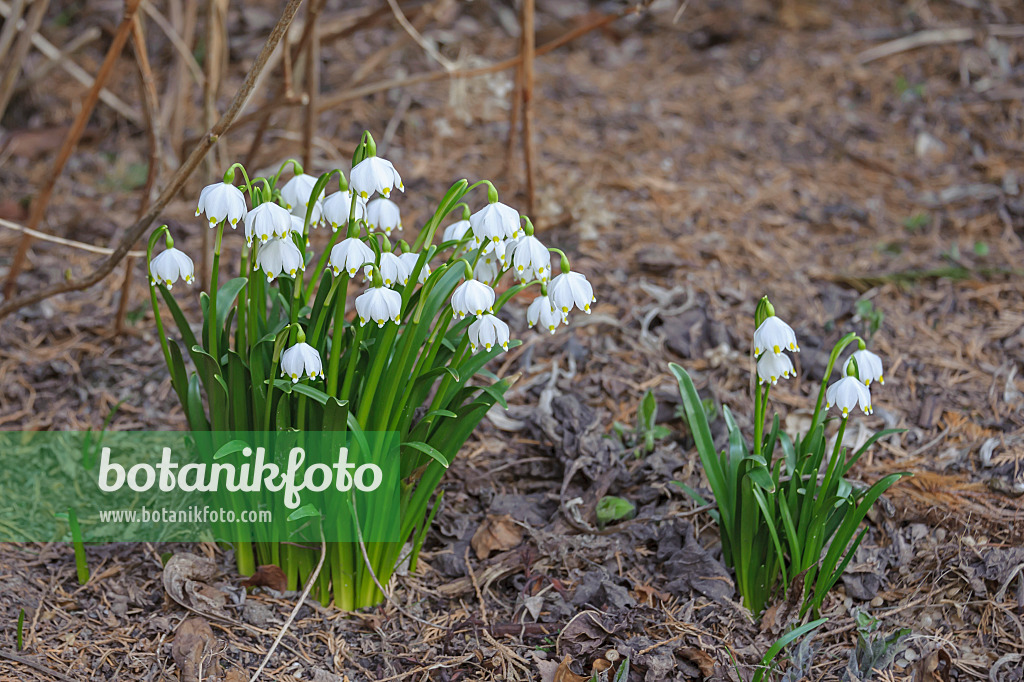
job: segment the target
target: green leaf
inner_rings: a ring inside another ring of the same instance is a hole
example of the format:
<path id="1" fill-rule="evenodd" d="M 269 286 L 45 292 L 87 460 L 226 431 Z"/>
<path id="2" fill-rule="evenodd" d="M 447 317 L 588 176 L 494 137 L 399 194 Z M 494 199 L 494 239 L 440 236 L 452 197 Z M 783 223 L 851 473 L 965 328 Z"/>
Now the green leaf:
<path id="1" fill-rule="evenodd" d="M 313 504 L 307 504 L 292 512 L 287 518 L 288 521 L 296 521 L 305 518 L 316 517 L 320 517 L 321 515 L 318 509 Z"/>
<path id="2" fill-rule="evenodd" d="M 249 447 L 247 443 L 241 440 L 231 440 L 223 445 L 214 453 L 213 458 L 214 460 L 218 460 L 235 453 L 243 451 L 245 448 Z"/>
<path id="3" fill-rule="evenodd" d="M 773 644 L 766 653 L 761 662 L 762 667 L 757 670 L 752 678 L 752 682 L 760 682 L 764 677 L 767 671 L 771 669 L 773 661 L 780 651 L 792 642 L 820 626 L 828 620 L 827 618 L 821 618 L 803 625 L 793 630 L 782 637 Z"/>
<path id="4" fill-rule="evenodd" d="M 418 441 L 414 441 L 412 442 L 407 442 L 402 444 L 403 447 L 408 447 L 428 455 L 447 469 L 450 463 L 441 452 L 434 447 L 426 443 Z"/>
<path id="5" fill-rule="evenodd" d="M 621 664 L 614 677 L 612 682 L 627 682 L 629 677 L 630 667 L 630 661 L 629 657 L 626 657 Z"/>
<path id="6" fill-rule="evenodd" d="M 620 497 L 610 496 L 603 496 L 596 506 L 596 517 L 599 528 L 604 528 L 608 523 L 620 520 L 633 518 L 636 513 L 636 508 L 634 504 L 628 500 Z"/>
<path id="7" fill-rule="evenodd" d="M 320 405 L 326 405 L 328 401 L 334 399 L 326 393 L 307 384 L 303 383 L 294 383 L 286 379 L 276 379 L 273 386 L 285 393 L 291 393 L 293 392 L 301 394 L 316 400 Z"/>

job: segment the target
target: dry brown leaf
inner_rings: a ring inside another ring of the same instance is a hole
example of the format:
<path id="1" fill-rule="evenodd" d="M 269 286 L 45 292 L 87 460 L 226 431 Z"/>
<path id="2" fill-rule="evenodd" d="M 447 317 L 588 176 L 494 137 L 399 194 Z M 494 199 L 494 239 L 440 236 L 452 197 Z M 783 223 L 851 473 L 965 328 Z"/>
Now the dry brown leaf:
<path id="1" fill-rule="evenodd" d="M 701 649 L 690 647 L 676 652 L 698 667 L 702 675 L 706 678 L 710 678 L 714 675 L 715 669 L 715 659 L 710 655 Z"/>
<path id="2" fill-rule="evenodd" d="M 921 682 L 949 682 L 952 668 L 952 662 L 950 656 L 945 650 L 939 649 L 922 658 L 918 664 L 915 679 Z"/>
<path id="3" fill-rule="evenodd" d="M 172 647 L 172 657 L 179 669 L 181 682 L 197 682 L 201 679 L 210 679 L 219 677 L 219 668 L 214 653 L 217 649 L 215 639 L 209 623 L 202 617 L 191 617 L 182 622 L 176 632 Z"/>
<path id="4" fill-rule="evenodd" d="M 572 672 L 569 666 L 572 661 L 570 656 L 566 655 L 561 662 L 555 672 L 552 682 L 585 682 L 590 678 L 578 675 Z"/>
<path id="5" fill-rule="evenodd" d="M 218 572 L 214 561 L 189 553 L 180 553 L 171 557 L 164 567 L 162 581 L 167 593 L 175 602 L 201 613 L 223 618 L 231 617 L 226 608 L 229 598 L 225 592 L 209 585 Z"/>
<path id="6" fill-rule="evenodd" d="M 478 559 L 486 559 L 493 551 L 504 551 L 514 548 L 522 542 L 523 536 L 522 528 L 508 515 L 502 515 L 498 516 L 488 515 L 478 528 L 471 540 L 471 545 Z"/>
<path id="7" fill-rule="evenodd" d="M 275 564 L 260 565 L 254 574 L 241 582 L 242 587 L 266 587 L 281 592 L 287 591 L 287 579 L 281 568 Z"/>
<path id="8" fill-rule="evenodd" d="M 658 590 L 648 585 L 640 585 L 633 589 L 635 597 L 639 603 L 644 603 L 653 606 L 657 605 L 656 599 L 664 602 L 669 600 L 671 596 L 669 593 Z"/>

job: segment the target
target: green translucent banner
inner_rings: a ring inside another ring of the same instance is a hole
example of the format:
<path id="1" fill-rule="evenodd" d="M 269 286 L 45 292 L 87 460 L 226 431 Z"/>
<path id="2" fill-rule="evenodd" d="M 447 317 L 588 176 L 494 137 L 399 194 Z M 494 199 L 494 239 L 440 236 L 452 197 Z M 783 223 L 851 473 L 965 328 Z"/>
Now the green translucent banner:
<path id="1" fill-rule="evenodd" d="M 321 533 L 327 542 L 400 541 L 400 470 L 398 433 L 391 432 L 347 432 L 103 432 L 0 432 L 0 542 L 70 541 L 75 520 L 85 542 L 247 541 L 320 543 Z"/>

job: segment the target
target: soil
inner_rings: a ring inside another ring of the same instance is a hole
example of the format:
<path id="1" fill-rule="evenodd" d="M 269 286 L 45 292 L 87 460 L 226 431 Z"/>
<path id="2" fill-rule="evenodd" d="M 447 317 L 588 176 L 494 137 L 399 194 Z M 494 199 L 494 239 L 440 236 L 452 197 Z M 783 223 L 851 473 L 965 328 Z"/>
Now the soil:
<path id="1" fill-rule="evenodd" d="M 872 680 L 1024 680 L 1024 395 L 1024 6 L 1012 0 L 957 0 L 905 3 L 877 0 L 713 0 L 680 7 L 663 1 L 537 58 L 535 94 L 537 236 L 564 249 L 595 286 L 595 311 L 550 336 L 525 329 L 525 305 L 507 307 L 522 344 L 492 366 L 499 375 L 519 374 L 507 413 L 485 420 L 443 480 L 444 500 L 415 571 L 395 578 L 387 605 L 349 614 L 309 601 L 300 609 L 263 675 L 272 680 L 573 680 L 631 659 L 630 680 L 746 679 L 792 620 L 782 602 L 756 623 L 738 601 L 711 516 L 669 482 L 707 489 L 667 363 L 686 366 L 703 397 L 731 408 L 744 432 L 752 434 L 749 351 L 755 304 L 766 293 L 800 338 L 797 379 L 779 383 L 771 401 L 789 430 L 807 423 L 831 346 L 848 330 L 862 333 L 885 362 L 885 386 L 873 386 L 874 414 L 851 419 L 854 442 L 883 427 L 904 430 L 877 443 L 850 474 L 867 484 L 892 471 L 911 471 L 870 514 L 863 545 L 821 611 L 828 621 L 789 653 L 774 678 L 836 681 L 859 655 L 857 611 L 877 619 L 876 639 L 909 630 Z M 230 552 L 214 545 L 112 545 L 87 548 L 92 578 L 80 587 L 70 544 L 0 545 L 0 680 L 249 679 L 299 597 L 262 586 L 245 595 Z M 61 296 L 18 311 L 0 325 L 0 429 L 99 429 L 116 406 L 110 429 L 184 429 L 153 329 L 143 266 L 134 258 L 125 328 L 115 327 L 124 267 L 89 291 Z M 402 220 L 412 234 L 455 178 L 490 178 L 512 206 L 527 202 L 521 151 L 508 158 L 511 70 L 467 80 L 397 87 L 346 102 L 319 116 L 312 169 L 344 168 L 363 129 L 371 129 L 406 181 Z M 101 104 L 60 182 L 42 231 L 91 245 L 111 245 L 135 218 L 148 157 L 145 130 Z M 85 92 L 81 85 L 57 68 L 15 97 L 3 118 L 0 217 L 21 224 Z M 322 13 L 321 88 L 326 97 L 365 84 L 441 69 L 384 9 L 354 35 L 341 30 L 366 13 L 329 2 Z M 508 4 L 436 2 L 403 4 L 412 22 L 460 69 L 499 61 L 518 53 L 518 13 Z M 234 129 L 223 139 L 222 160 L 253 158 L 249 169 L 268 169 L 301 152 L 302 108 L 277 109 L 259 146 L 254 121 Z M 73 58 L 95 74 L 120 16 L 118 3 L 52 3 L 40 31 L 58 46 L 92 26 L 102 35 Z M 212 583 L 235 600 L 227 618 L 189 611 L 168 596 L 162 577 L 166 557 L 188 552 L 213 565 Z M 229 68 L 219 104 L 222 111 L 276 18 L 277 5 L 248 3 L 227 12 Z M 100 257 L 65 245 L 36 241 L 17 287 L 22 291 L 92 271 Z M 200 254 L 206 229 L 192 214 L 199 189 L 221 171 L 200 171 L 162 214 L 181 249 Z M 558 0 L 537 8 L 539 46 L 621 5 Z M 672 433 L 642 457 L 615 438 L 614 421 L 632 425 L 647 389 L 658 399 L 658 421 Z M 151 55 L 164 107 L 179 55 L 155 22 L 146 20 Z M 594 533 L 593 503 L 607 493 L 636 503 L 637 517 Z M 201 90 L 186 80 L 194 94 L 178 115 L 181 145 L 203 134 Z M 139 107 L 134 59 L 126 49 L 107 88 Z M 943 31 L 933 43 L 874 58 L 865 50 L 923 31 Z M 249 112 L 268 102 L 282 77 L 280 67 L 255 94 Z M 182 156 L 167 137 L 157 190 Z M 21 235 L 2 229 L 1 276 Z M 724 420 L 716 418 L 712 430 L 723 443 Z M 964 41 L 946 29 L 972 29 Z M 26 74 L 44 63 L 32 53 Z"/>

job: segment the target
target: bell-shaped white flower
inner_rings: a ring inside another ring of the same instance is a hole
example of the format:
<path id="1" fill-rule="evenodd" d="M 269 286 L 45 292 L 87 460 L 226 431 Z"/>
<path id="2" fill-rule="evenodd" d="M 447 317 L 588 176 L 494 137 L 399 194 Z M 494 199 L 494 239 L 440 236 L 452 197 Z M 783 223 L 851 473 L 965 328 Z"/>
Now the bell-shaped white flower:
<path id="1" fill-rule="evenodd" d="M 520 217 L 518 211 L 500 202 L 490 203 L 469 217 L 475 240 L 478 245 L 486 241 L 497 241 L 517 238 L 520 231 Z"/>
<path id="2" fill-rule="evenodd" d="M 282 239 L 271 239 L 260 245 L 256 255 L 256 266 L 266 274 L 268 281 L 272 281 L 278 276 L 283 274 L 295 277 L 299 271 L 304 269 L 305 265 L 302 252 L 294 243 L 290 237 Z"/>
<path id="3" fill-rule="evenodd" d="M 338 191 L 328 196 L 323 200 L 321 208 L 322 216 L 335 232 L 342 226 L 347 225 L 351 209 L 351 194 L 347 191 Z M 355 209 L 355 221 L 365 218 L 366 204 L 364 200 L 357 197 Z"/>
<path id="4" fill-rule="evenodd" d="M 452 296 L 451 303 L 453 310 L 460 320 L 469 315 L 481 316 L 485 313 L 493 313 L 492 307 L 495 300 L 495 292 L 489 285 L 470 278 L 457 287 Z"/>
<path id="5" fill-rule="evenodd" d="M 178 249 L 171 247 L 153 257 L 150 263 L 151 284 L 164 284 L 169 290 L 179 278 L 191 285 L 194 281 L 194 264 L 190 257 Z"/>
<path id="6" fill-rule="evenodd" d="M 499 346 L 507 352 L 510 333 L 507 324 L 495 316 L 489 314 L 481 316 L 469 326 L 468 333 L 471 351 L 476 352 L 481 346 L 485 351 L 489 351 L 494 347 Z"/>
<path id="7" fill-rule="evenodd" d="M 389 199 L 379 198 L 371 201 L 367 204 L 365 219 L 369 231 L 379 230 L 388 235 L 394 230 L 402 231 L 402 226 L 400 210 L 397 204 Z"/>
<path id="8" fill-rule="evenodd" d="M 538 280 L 546 283 L 550 276 L 550 267 L 551 255 L 547 248 L 534 236 L 530 235 L 521 237 L 510 246 L 512 271 L 515 277 L 521 281 L 527 281 Z"/>
<path id="9" fill-rule="evenodd" d="M 254 240 L 263 243 L 272 238 L 285 238 L 292 229 L 292 217 L 288 210 L 272 202 L 265 202 L 247 213 L 245 217 L 245 233 L 247 245 L 251 246 Z"/>
<path id="10" fill-rule="evenodd" d="M 788 350 L 794 352 L 800 351 L 795 334 L 792 328 L 778 317 L 773 315 L 766 318 L 754 333 L 754 356 L 760 356 L 762 352 L 770 351 L 775 355 L 781 355 L 783 351 Z"/>
<path id="11" fill-rule="evenodd" d="M 234 228 L 246 216 L 247 210 L 244 194 L 232 184 L 221 182 L 206 186 L 201 192 L 195 215 L 198 216 L 205 212 L 211 228 L 225 220 Z"/>
<path id="12" fill-rule="evenodd" d="M 591 303 L 596 301 L 592 286 L 583 274 L 574 272 L 560 274 L 554 278 L 548 288 L 549 296 L 555 308 L 563 316 L 563 321 L 567 320 L 569 311 L 575 306 L 589 315 L 591 311 Z"/>
<path id="13" fill-rule="evenodd" d="M 289 378 L 296 384 L 301 378 L 308 377 L 312 379 L 325 379 L 321 358 L 317 350 L 305 342 L 299 342 L 284 350 L 281 354 L 279 362 L 282 376 Z"/>
<path id="14" fill-rule="evenodd" d="M 530 328 L 537 326 L 538 330 L 545 329 L 554 335 L 556 328 L 562 323 L 562 316 L 554 307 L 549 296 L 537 296 L 527 309 L 527 321 Z"/>
<path id="15" fill-rule="evenodd" d="M 382 252 L 378 266 L 384 286 L 390 287 L 407 284 L 411 271 L 406 262 L 399 256 L 390 252 Z M 369 265 L 364 268 L 364 274 L 367 280 L 371 279 L 373 266 Z"/>
<path id="16" fill-rule="evenodd" d="M 826 410 L 834 405 L 840 410 L 844 419 L 848 417 L 850 412 L 859 404 L 864 413 L 870 415 L 873 411 L 871 400 L 870 389 L 858 378 L 854 376 L 845 376 L 829 386 L 826 392 Z"/>
<path id="17" fill-rule="evenodd" d="M 350 176 L 350 188 L 361 198 L 368 199 L 375 191 L 386 198 L 390 195 L 392 189 L 397 187 L 400 191 L 405 192 L 401 177 L 391 162 L 379 157 L 368 157 L 352 168 Z"/>
<path id="18" fill-rule="evenodd" d="M 376 257 L 372 249 L 364 243 L 360 238 L 346 238 L 333 247 L 329 259 L 334 275 L 338 276 L 343 271 L 348 273 L 349 277 L 354 277 L 360 268 L 367 264 L 375 264 Z"/>
<path id="19" fill-rule="evenodd" d="M 413 252 L 407 252 L 400 255 L 399 257 L 405 264 L 409 271 L 410 277 L 421 255 Z M 429 266 L 429 262 L 424 262 L 419 274 L 418 281 L 419 284 L 424 284 L 431 274 L 431 270 Z"/>
<path id="20" fill-rule="evenodd" d="M 501 273 L 500 261 L 492 254 L 481 256 L 474 267 L 473 272 L 473 278 L 486 283 L 495 282 Z"/>
<path id="21" fill-rule="evenodd" d="M 318 180 L 317 177 L 302 173 L 292 177 L 281 190 L 281 201 L 286 209 L 304 217 L 306 210 L 313 199 L 311 195 Z M 319 201 L 322 197 L 324 192 L 322 189 L 320 194 L 315 200 Z"/>
<path id="22" fill-rule="evenodd" d="M 879 356 L 866 349 L 861 349 L 853 353 L 851 357 L 847 359 L 843 366 L 843 373 L 846 374 L 852 359 L 856 360 L 858 377 L 868 387 L 872 381 L 877 381 L 884 386 L 884 375 L 882 362 Z"/>
<path id="23" fill-rule="evenodd" d="M 460 220 L 446 227 L 442 239 L 443 242 L 456 241 L 461 241 L 466 234 L 471 228 L 471 224 L 469 220 Z"/>
<path id="24" fill-rule="evenodd" d="M 384 287 L 370 287 L 362 294 L 356 298 L 355 303 L 356 311 L 361 325 L 365 325 L 369 319 L 375 322 L 381 328 L 389 319 L 399 324 L 401 320 L 401 312 L 402 296 L 397 291 Z"/>
<path id="25" fill-rule="evenodd" d="M 762 384 L 770 383 L 775 386 L 780 378 L 788 378 L 796 375 L 795 369 L 788 355 L 784 354 L 776 355 L 773 353 L 764 353 L 757 362 L 756 366 L 758 375 Z"/>
<path id="26" fill-rule="evenodd" d="M 490 257 L 494 259 L 497 268 L 501 271 L 507 270 L 507 255 L 510 248 L 510 244 L 515 243 L 501 240 L 496 241 L 492 240 L 482 244 L 480 248 L 481 258 Z"/>

